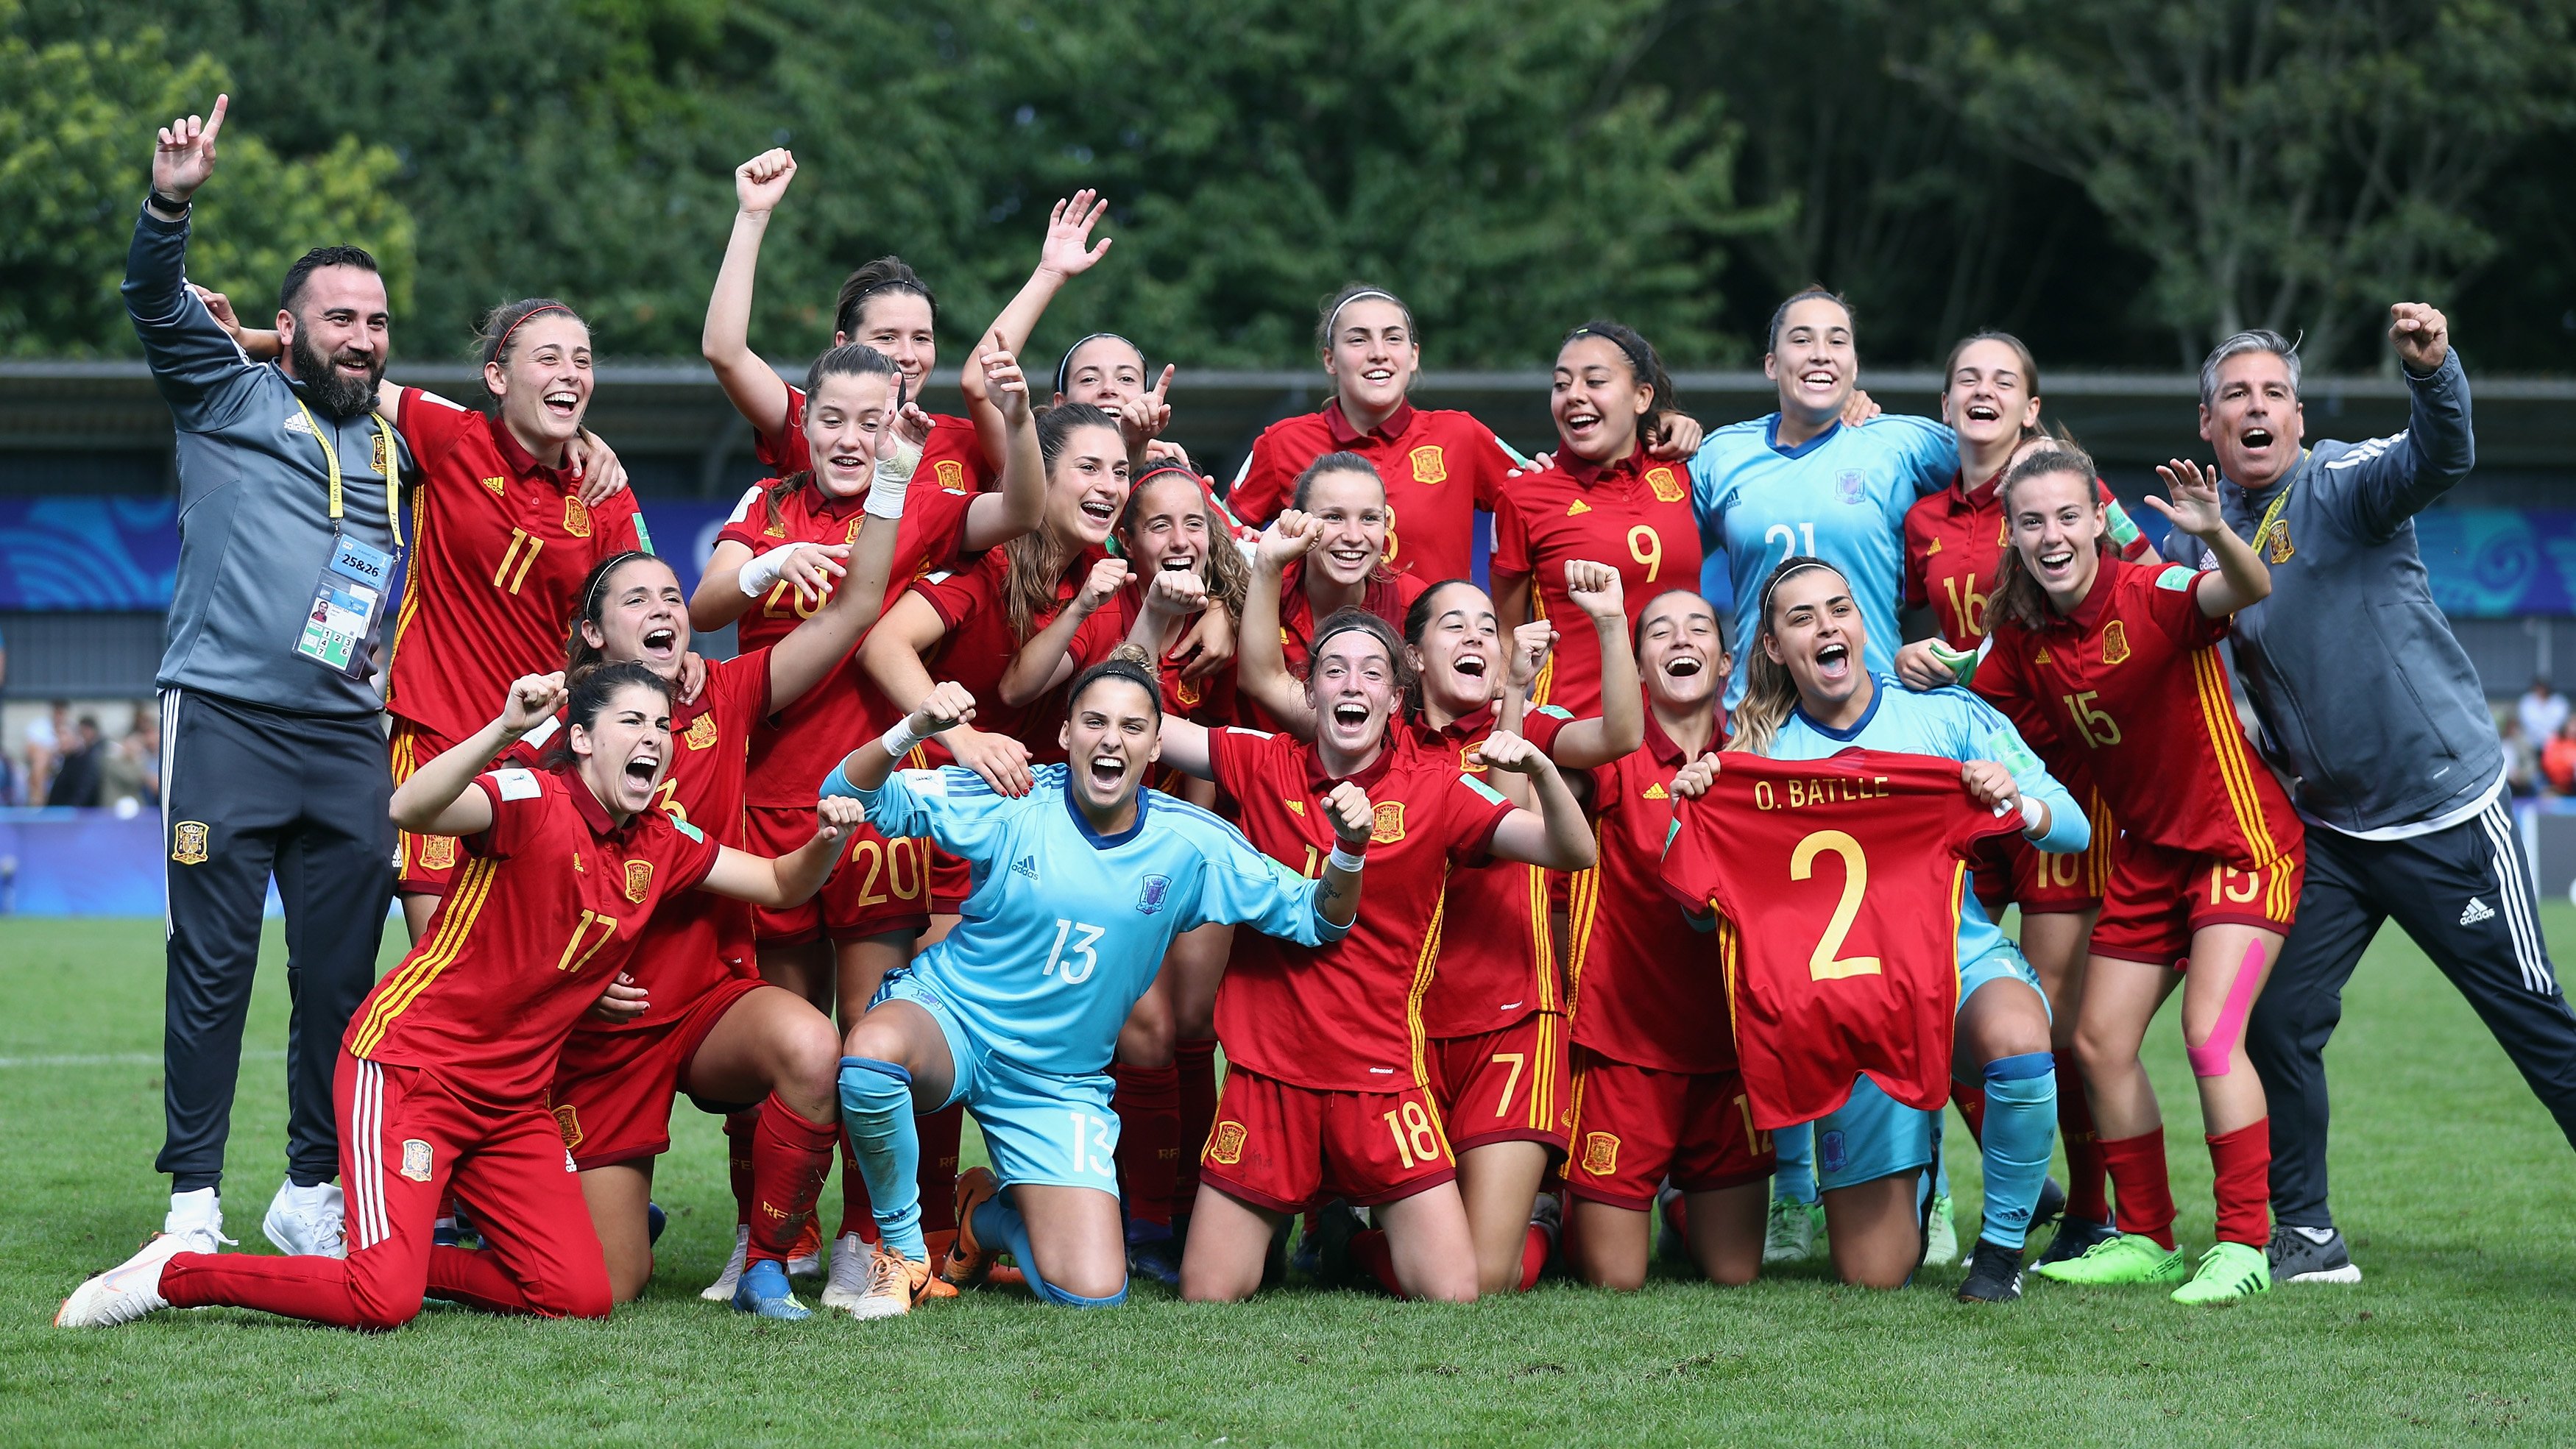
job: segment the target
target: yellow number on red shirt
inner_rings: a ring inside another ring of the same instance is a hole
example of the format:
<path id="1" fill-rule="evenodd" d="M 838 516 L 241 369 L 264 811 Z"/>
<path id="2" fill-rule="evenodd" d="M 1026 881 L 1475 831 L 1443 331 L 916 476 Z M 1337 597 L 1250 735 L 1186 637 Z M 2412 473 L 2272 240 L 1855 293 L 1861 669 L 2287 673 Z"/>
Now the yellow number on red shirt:
<path id="1" fill-rule="evenodd" d="M 2121 744 L 2122 736 L 2119 727 L 2107 713 L 2095 707 L 2093 703 L 2098 696 L 2098 690 L 2061 695 L 2062 701 L 2068 708 L 2080 736 L 2091 748 L 2104 748 Z"/>
<path id="2" fill-rule="evenodd" d="M 585 909 L 557 965 L 559 971 L 569 974 L 577 974 L 592 956 L 605 945 L 613 935 L 619 923 L 618 919 Z M 598 938 L 584 947 L 584 942 L 594 926 L 599 929 Z"/>
<path id="3" fill-rule="evenodd" d="M 1641 524 L 1632 527 L 1628 532 L 1627 543 L 1633 560 L 1647 567 L 1646 582 L 1653 583 L 1657 581 L 1664 552 L 1659 533 L 1652 526 Z"/>
<path id="4" fill-rule="evenodd" d="M 1816 856 L 1829 852 L 1841 858 L 1846 874 L 1843 888 L 1827 927 L 1810 957 L 1811 980 L 1828 980 L 1882 974 L 1881 958 L 1873 956 L 1842 958 L 1839 954 L 1853 925 L 1865 893 L 1868 872 L 1865 855 L 1858 841 L 1845 831 L 1829 830 L 1810 833 L 1793 848 L 1789 875 L 1794 882 L 1812 878 Z"/>
<path id="5" fill-rule="evenodd" d="M 526 575 L 544 546 L 544 540 L 535 537 L 523 529 L 514 527 L 511 533 L 511 540 L 493 576 L 493 586 L 513 595 L 518 594 Z"/>
<path id="6" fill-rule="evenodd" d="M 1985 617 L 1989 596 L 1978 592 L 1975 587 L 1977 579 L 1973 572 L 1965 576 L 1964 590 L 1960 579 L 1955 576 L 1943 579 L 1944 587 L 1949 596 L 1951 609 L 1963 633 L 1973 637 L 1982 637 L 1986 634 Z"/>
<path id="7" fill-rule="evenodd" d="M 1409 1170 L 1419 1163 L 1439 1161 L 1442 1149 L 1441 1139 L 1420 1102 L 1407 1099 L 1398 1110 L 1381 1114 L 1395 1140 L 1402 1167 Z"/>
<path id="8" fill-rule="evenodd" d="M 662 810 L 676 822 L 684 825 L 690 822 L 686 809 L 675 800 L 675 793 L 679 782 L 675 776 L 666 779 L 656 788 L 654 806 Z"/>

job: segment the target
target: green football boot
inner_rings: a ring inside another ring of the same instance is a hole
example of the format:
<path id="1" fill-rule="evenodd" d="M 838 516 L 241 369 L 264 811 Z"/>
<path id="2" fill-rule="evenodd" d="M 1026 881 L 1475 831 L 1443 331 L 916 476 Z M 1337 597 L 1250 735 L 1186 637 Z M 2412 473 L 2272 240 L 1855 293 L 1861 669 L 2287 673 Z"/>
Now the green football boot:
<path id="1" fill-rule="evenodd" d="M 2057 1282 L 2086 1285 L 2149 1284 L 2181 1281 L 2188 1273 L 2185 1258 L 2179 1248 L 2166 1249 L 2145 1235 L 2123 1234 L 2098 1243 L 2079 1257 L 2038 1265 L 2033 1272 Z"/>
<path id="2" fill-rule="evenodd" d="M 2221 1241 L 2205 1252 L 2193 1277 L 2170 1295 L 2174 1302 L 2191 1305 L 2226 1305 L 2271 1290 L 2271 1274 L 2265 1250 L 2240 1243 Z"/>

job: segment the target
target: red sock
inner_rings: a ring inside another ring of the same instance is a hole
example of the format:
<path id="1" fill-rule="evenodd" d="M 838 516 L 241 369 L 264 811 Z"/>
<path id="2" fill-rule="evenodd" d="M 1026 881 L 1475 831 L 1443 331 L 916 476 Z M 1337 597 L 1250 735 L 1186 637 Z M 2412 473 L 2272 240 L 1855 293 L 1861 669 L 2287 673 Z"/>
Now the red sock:
<path id="1" fill-rule="evenodd" d="M 1112 1103 L 1121 1121 L 1121 1135 L 1116 1154 L 1124 1199 L 1132 1218 L 1168 1226 L 1178 1167 L 1179 1073 L 1177 1066 L 1131 1067 L 1113 1063 L 1109 1072 L 1117 1084 Z"/>
<path id="2" fill-rule="evenodd" d="M 750 1108 L 727 1115 L 724 1126 L 730 1186 L 737 1208 L 737 1225 L 750 1225 L 754 1187 L 754 1142 L 760 1118 L 759 1108 Z M 824 1169 L 828 1173 L 828 1149 Z"/>
<path id="3" fill-rule="evenodd" d="M 2115 1189 L 2116 1225 L 2123 1233 L 2146 1235 L 2168 1250 L 2176 1246 L 2172 1231 L 2175 1211 L 2170 1188 L 2162 1128 L 2132 1137 L 2101 1140 L 2100 1148 Z"/>
<path id="4" fill-rule="evenodd" d="M 756 1129 L 751 1147 L 750 1177 L 755 1207 L 745 1261 L 784 1261 L 792 1259 L 798 1239 L 811 1223 L 839 1133 L 836 1126 L 814 1122 L 791 1109 L 773 1092 L 755 1112 Z"/>
<path id="5" fill-rule="evenodd" d="M 1950 1090 L 1951 1103 L 1958 1109 L 1974 1141 L 1981 1146 L 1986 1103 L 1986 1097 L 1982 1086 L 1961 1083 L 1953 1080 Z"/>
<path id="6" fill-rule="evenodd" d="M 2269 1239 L 2268 1172 L 2270 1163 L 2269 1126 L 2267 1117 L 2235 1131 L 2206 1138 L 2213 1165 L 2217 1239 L 2264 1248 Z"/>
<path id="7" fill-rule="evenodd" d="M 2071 1051 L 2055 1053 L 2059 1131 L 2068 1158 L 2069 1178 L 2065 1214 L 2091 1222 L 2108 1222 L 2110 1217 L 2103 1153 L 2079 1068 Z"/>
<path id="8" fill-rule="evenodd" d="M 921 1198 L 922 1226 L 925 1235 L 955 1232 L 954 1198 L 965 1109 L 962 1102 L 916 1118 L 920 1147 L 917 1181 Z"/>
<path id="9" fill-rule="evenodd" d="M 852 1153 L 847 1133 L 838 1133 L 844 1183 L 844 1205 L 840 1223 L 834 1235 L 836 1239 L 855 1233 L 866 1243 L 873 1245 L 880 1240 L 880 1233 L 873 1216 L 872 1201 Z"/>
<path id="10" fill-rule="evenodd" d="M 1199 1155 L 1213 1127 L 1219 1094 L 1214 1061 L 1219 1044 L 1211 1037 L 1178 1042 L 1175 1064 L 1178 1086 L 1177 1149 L 1170 1214 L 1176 1224 L 1185 1222 L 1192 1211 L 1199 1186 Z"/>
<path id="11" fill-rule="evenodd" d="M 1527 1230 L 1524 1243 L 1523 1261 L 1518 1291 L 1527 1292 L 1536 1285 L 1544 1269 L 1554 1245 L 1549 1233 L 1537 1223 L 1532 1223 Z"/>
<path id="12" fill-rule="evenodd" d="M 1349 1241 L 1350 1260 L 1371 1274 L 1388 1293 L 1400 1299 L 1408 1297 L 1399 1284 L 1392 1261 L 1391 1251 L 1385 1231 L 1371 1228 L 1354 1234 Z"/>

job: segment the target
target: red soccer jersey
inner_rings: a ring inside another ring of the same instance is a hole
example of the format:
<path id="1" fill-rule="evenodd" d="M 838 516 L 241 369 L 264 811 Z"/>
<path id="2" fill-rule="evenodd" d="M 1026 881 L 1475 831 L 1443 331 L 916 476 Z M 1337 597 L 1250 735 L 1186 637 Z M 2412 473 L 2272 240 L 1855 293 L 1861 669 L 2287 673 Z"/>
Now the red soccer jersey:
<path id="1" fill-rule="evenodd" d="M 892 723 L 892 712 L 858 669 L 855 649 L 820 682 L 756 731 L 751 750 L 748 804 L 765 808 L 810 807 L 823 780 L 854 747 Z M 789 542 L 854 543 L 865 520 L 863 496 L 831 498 L 810 480 L 780 499 L 772 519 L 767 484 L 748 490 L 717 539 L 741 544 L 757 555 Z M 915 579 L 952 563 L 962 546 L 973 494 L 917 485 L 908 489 L 889 574 L 888 605 Z M 744 652 L 773 646 L 824 605 L 830 593 L 807 603 L 783 580 L 746 611 L 737 622 L 737 644 Z"/>
<path id="2" fill-rule="evenodd" d="M 714 866 L 720 845 L 702 832 L 650 809 L 617 826 L 583 782 L 572 774 L 507 768 L 475 780 L 495 811 L 491 829 L 463 841 L 468 858 L 421 940 L 360 1006 L 344 1036 L 344 1047 L 356 1058 L 427 1069 L 453 1092 L 489 1107 L 510 1108 L 543 1100 L 565 1038 L 628 959 L 659 901 L 697 886 Z"/>
<path id="3" fill-rule="evenodd" d="M 1216 1004 L 1216 1029 L 1230 1062 L 1266 1077 L 1313 1090 L 1386 1093 L 1426 1084 L 1421 1004 L 1442 945 L 1445 889 L 1453 872 L 1481 860 L 1494 832 L 1513 807 L 1492 789 L 1456 770 L 1450 757 L 1427 755 L 1392 739 L 1375 762 L 1352 778 L 1375 804 L 1375 821 L 1358 918 L 1346 938 L 1328 947 L 1308 948 L 1254 932 L 1239 932 Z M 1334 833 L 1320 800 L 1332 788 L 1312 745 L 1258 731 L 1228 728 L 1208 735 L 1221 802 L 1230 802 L 1248 839 L 1265 853 L 1315 878 L 1334 845 Z"/>
<path id="4" fill-rule="evenodd" d="M 1240 718 L 1235 674 L 1230 666 L 1203 680 L 1183 679 L 1184 660 L 1166 656 L 1159 661 L 1161 703 L 1164 713 L 1215 728 L 1234 723 Z M 1122 588 L 1114 598 L 1083 621 L 1067 648 L 1076 675 L 1103 660 L 1127 638 L 1143 608 L 1137 587 Z M 1177 770 L 1160 769 L 1153 786 L 1179 797 L 1188 782 Z"/>
<path id="5" fill-rule="evenodd" d="M 947 630 L 925 662 L 934 679 L 958 681 L 974 696 L 978 707 L 971 726 L 980 732 L 1016 737 L 1028 748 L 1035 764 L 1065 759 L 1058 737 L 1070 690 L 1069 682 L 1022 706 L 1008 706 L 1001 701 L 998 684 L 1024 642 L 1013 631 L 1007 605 L 1008 550 L 988 550 L 973 566 L 920 580 L 912 589 L 929 603 Z M 1101 553 L 1086 549 L 1059 575 L 1055 606 L 1032 619 L 1032 630 L 1042 630 L 1064 604 L 1076 597 Z M 945 752 L 932 748 L 932 757 L 945 760 Z"/>
<path id="6" fill-rule="evenodd" d="M 1548 873 L 1520 862 L 1492 859 L 1452 874 L 1444 914 L 1473 928 L 1444 933 L 1434 976 L 1421 1004 L 1425 1034 L 1434 1039 L 1470 1036 L 1504 1029 L 1539 1011 L 1562 1011 L 1564 995 L 1549 925 Z M 1475 752 L 1496 727 L 1498 708 L 1490 704 L 1442 729 L 1433 729 L 1418 714 L 1405 723 L 1409 746 L 1444 768 L 1490 782 L 1489 768 Z M 1552 752 L 1558 735 L 1571 718 L 1559 709 L 1527 709 L 1520 733 L 1543 751 Z"/>
<path id="7" fill-rule="evenodd" d="M 1000 470 L 985 456 L 971 419 L 949 415 L 929 415 L 932 428 L 915 476 L 916 484 L 934 484 L 943 491 L 970 495 L 999 487 Z M 787 412 L 777 429 L 759 432 L 754 449 L 760 462 L 785 477 L 811 468 L 811 452 L 800 427 L 807 395 L 801 389 L 789 384 Z"/>
<path id="8" fill-rule="evenodd" d="M 2205 618 L 2195 597 L 2208 578 L 2182 565 L 2142 566 L 2106 557 L 2090 592 L 2073 613 L 2031 630 L 2000 621 L 1973 683 L 1977 693 L 2014 715 L 2043 715 L 2070 753 L 2078 755 L 2124 833 L 2170 849 L 2215 856 L 2242 870 L 2262 870 L 2302 848 L 2304 829 L 2270 770 L 2255 758 L 2234 709 L 2227 667 L 2214 646 L 2228 633 L 2233 617 Z"/>
<path id="9" fill-rule="evenodd" d="M 570 472 L 540 465 L 497 419 L 414 388 L 404 388 L 394 417 L 420 469 L 413 497 L 407 585 L 397 618 L 386 698 L 388 711 L 451 741 L 467 738 L 491 719 L 512 681 L 562 667 L 567 619 L 577 610 L 581 582 L 600 558 L 646 546 L 632 493 L 621 492 L 593 507 L 583 505 Z"/>
<path id="10" fill-rule="evenodd" d="M 1740 1064 L 1758 1128 L 1773 1129 L 1815 1120 L 1840 1107 L 1862 1073 L 1905 1106 L 1937 1111 L 1948 1098 L 1958 984 L 1957 937 L 1969 852 L 1984 837 L 2020 828 L 2017 815 L 1996 816 L 1965 793 L 1956 760 L 1854 749 L 1823 760 L 1783 761 L 1730 752 L 1708 796 L 1680 807 L 1662 870 L 1666 888 L 1693 908 L 1719 912 L 1718 953 L 1727 977 Z"/>
<path id="11" fill-rule="evenodd" d="M 1562 455 L 1557 467 L 1515 478 L 1496 513 L 1496 545 L 1490 569 L 1499 589 L 1502 578 L 1518 575 L 1532 578 L 1533 616 L 1554 621 L 1560 639 L 1532 687 L 1532 703 L 1558 705 L 1581 717 L 1601 712 L 1601 656 L 1597 633 L 1566 587 L 1565 564 L 1573 559 L 1605 563 L 1621 571 L 1626 614 L 1632 627 L 1654 596 L 1673 588 L 1698 589 L 1702 550 L 1685 469 L 1648 458 L 1642 450 L 1616 462 L 1596 466 Z"/>
<path id="12" fill-rule="evenodd" d="M 1264 527 L 1291 503 L 1296 477 L 1315 459 L 1332 451 L 1351 451 L 1368 459 L 1383 479 L 1393 516 L 1387 544 L 1387 567 L 1425 584 L 1471 576 L 1475 509 L 1494 510 L 1509 472 L 1521 464 L 1490 429 L 1465 412 L 1401 406 L 1380 428 L 1365 434 L 1353 430 L 1335 399 L 1318 412 L 1290 417 L 1273 424 L 1258 437 L 1227 500 L 1230 511 L 1247 525 Z"/>
<path id="13" fill-rule="evenodd" d="M 1600 861 L 1597 871 L 1577 875 L 1568 914 L 1568 950 L 1573 1042 L 1615 1060 L 1660 1071 L 1702 1073 L 1733 1069 L 1737 1063 L 1725 982 L 1706 935 L 1695 930 L 1664 889 L 1661 871 L 1675 813 L 1670 783 L 1688 761 L 1648 710 L 1643 748 L 1590 773 Z M 1711 705 L 1718 718 L 1712 741 L 1724 741 L 1724 713 Z"/>
<path id="14" fill-rule="evenodd" d="M 1973 650 L 1986 635 L 1986 609 L 2003 555 L 2010 548 L 2008 522 L 2003 518 L 1998 475 L 1970 490 L 1956 475 L 1950 488 L 1915 501 L 1904 518 L 1903 589 L 1907 607 L 1932 609 L 1944 641 L 1953 649 Z M 2107 484 L 2097 479 L 2097 490 L 2109 513 L 2109 541 L 2120 557 L 2136 562 L 2151 552 L 2151 545 L 2121 509 Z"/>

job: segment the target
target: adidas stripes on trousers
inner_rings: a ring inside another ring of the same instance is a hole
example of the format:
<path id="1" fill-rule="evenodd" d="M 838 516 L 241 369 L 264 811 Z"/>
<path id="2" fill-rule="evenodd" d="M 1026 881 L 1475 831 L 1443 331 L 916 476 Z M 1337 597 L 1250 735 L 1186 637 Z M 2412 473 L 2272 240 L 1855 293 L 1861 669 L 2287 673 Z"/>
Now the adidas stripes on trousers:
<path id="1" fill-rule="evenodd" d="M 2328 1097 L 2322 1054 L 2341 1017 L 2341 990 L 2384 921 L 2394 920 L 2470 1003 L 2569 1138 L 2576 1145 L 2576 1020 L 2557 982 L 2541 932 L 2528 861 L 2506 800 L 2500 796 L 2487 810 L 2455 827 L 2410 839 L 2369 842 L 2313 825 L 2307 830 L 2307 874 L 2294 927 L 2249 1021 L 2246 1047 L 2268 1096 L 2272 1147 L 2270 1190 L 2275 1221 L 2292 1226 L 2331 1228 L 2327 1171 Z"/>

